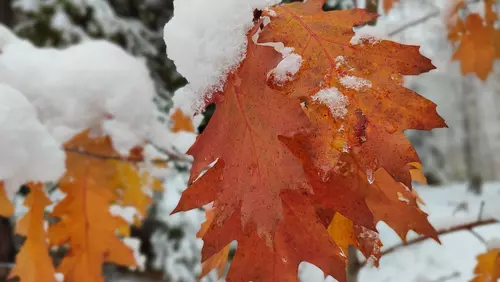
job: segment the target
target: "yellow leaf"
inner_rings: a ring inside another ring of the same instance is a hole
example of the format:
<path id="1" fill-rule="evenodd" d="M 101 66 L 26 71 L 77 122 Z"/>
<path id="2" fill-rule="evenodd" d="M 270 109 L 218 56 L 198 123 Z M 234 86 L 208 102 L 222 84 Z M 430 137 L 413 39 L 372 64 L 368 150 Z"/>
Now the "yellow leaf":
<path id="1" fill-rule="evenodd" d="M 341 248 L 343 252 L 347 255 L 348 251 L 348 246 L 350 245 L 354 246 L 358 246 L 356 236 L 354 232 L 354 227 L 353 222 L 349 219 L 343 216 L 339 213 L 335 213 L 335 214 L 328 228 L 328 232 L 332 238 L 335 243 Z"/>
<path id="2" fill-rule="evenodd" d="M 180 109 L 176 109 L 172 115 L 171 114 L 172 126 L 172 132 L 177 132 L 181 131 L 194 132 L 195 130 L 194 125 L 190 117 L 186 115 L 184 115 Z"/>
<path id="3" fill-rule="evenodd" d="M 62 273 L 67 280 L 73 282 L 102 282 L 102 265 L 106 262 L 111 262 L 126 266 L 137 266 L 132 251 L 117 236 L 117 230 L 127 225 L 125 219 L 110 215 L 109 207 L 118 201 L 118 195 L 117 191 L 120 185 L 116 178 L 117 171 L 116 162 L 120 156 L 113 150 L 110 138 L 90 138 L 86 130 L 65 144 L 65 148 L 79 148 L 86 153 L 69 152 L 66 162 L 67 171 L 61 181 L 59 187 L 67 196 L 53 209 L 52 216 L 58 217 L 59 221 L 49 227 L 49 237 L 51 245 L 69 244 L 69 252 L 58 267 L 58 272 Z M 95 155 L 105 156 L 116 159 L 102 158 L 96 158 Z"/>
<path id="4" fill-rule="evenodd" d="M 477 264 L 475 270 L 474 269 L 475 276 L 471 282 L 492 282 L 497 281 L 500 277 L 500 249 L 490 249 L 487 253 L 479 255 L 477 258 Z"/>
<path id="5" fill-rule="evenodd" d="M 418 182 L 422 184 L 427 184 L 427 180 L 424 174 L 423 175 L 422 167 L 421 163 L 415 162 L 413 162 L 409 164 L 411 167 L 410 172 L 412 180 Z"/>
<path id="6" fill-rule="evenodd" d="M 43 190 L 43 184 L 29 184 L 30 192 L 25 200 L 24 205 L 30 209 L 25 216 L 18 222 L 16 232 L 22 236 L 26 236 L 26 240 L 20 250 L 16 257 L 16 264 L 11 273 L 10 278 L 18 276 L 21 282 L 37 282 L 41 281 L 48 282 L 55 282 L 55 270 L 48 252 L 48 246 L 46 241 L 47 237 L 44 226 L 45 220 L 44 211 L 46 206 L 51 203 Z"/>
<path id="7" fill-rule="evenodd" d="M 200 279 L 206 275 L 213 270 L 217 268 L 219 280 L 222 276 L 227 263 L 230 247 L 229 243 L 220 251 L 211 257 L 206 260 L 202 263 L 202 272 L 200 275 Z M 197 232 L 197 237 L 202 238 L 209 228 L 214 218 L 214 213 L 212 209 L 206 210 L 206 221 L 202 225 L 198 233 Z"/>
<path id="8" fill-rule="evenodd" d="M 14 212 L 14 208 L 13 205 L 10 201 L 6 196 L 6 195 L 3 182 L 0 182 L 0 216 L 7 217 L 8 217 L 12 216 Z"/>

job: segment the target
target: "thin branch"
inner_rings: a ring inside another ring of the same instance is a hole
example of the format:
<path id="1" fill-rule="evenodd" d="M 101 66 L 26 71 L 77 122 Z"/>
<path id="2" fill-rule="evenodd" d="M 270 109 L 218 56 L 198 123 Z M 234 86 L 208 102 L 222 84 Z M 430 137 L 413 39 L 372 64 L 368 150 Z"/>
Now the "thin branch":
<path id="1" fill-rule="evenodd" d="M 404 31 L 409 28 L 413 27 L 426 22 L 431 19 L 437 17 L 441 14 L 441 12 L 438 8 L 434 6 L 435 10 L 427 14 L 420 18 L 414 20 L 407 23 L 388 33 L 388 36 L 391 37 L 396 35 Z M 466 2 L 466 6 L 467 5 L 474 3 L 479 2 L 479 0 L 470 0 Z"/>
<path id="2" fill-rule="evenodd" d="M 437 235 L 439 236 L 460 231 L 470 231 L 477 227 L 493 224 L 499 222 L 495 219 L 491 218 L 489 219 L 481 220 L 463 224 L 440 230 L 438 230 Z M 410 246 L 424 241 L 431 238 L 429 237 L 422 236 L 414 239 L 410 240 L 405 243 L 401 243 L 393 246 L 381 252 L 381 256 L 383 256 L 396 251 L 402 248 Z M 366 266 L 367 260 L 365 260 L 362 264 L 362 266 Z"/>
<path id="3" fill-rule="evenodd" d="M 436 10 L 422 17 L 406 23 L 403 25 L 392 31 L 388 33 L 388 36 L 391 37 L 396 35 L 406 30 L 407 29 L 426 22 L 427 21 L 440 15 L 440 10 Z"/>
<path id="4" fill-rule="evenodd" d="M 126 162 L 137 163 L 142 162 L 145 160 L 142 158 L 126 157 L 116 156 L 104 155 L 87 151 L 77 147 L 64 147 L 65 152 L 75 153 L 102 160 L 113 160 Z M 160 165 L 165 164 L 172 160 L 173 159 L 158 159 L 156 160 L 152 160 L 152 163 Z"/>

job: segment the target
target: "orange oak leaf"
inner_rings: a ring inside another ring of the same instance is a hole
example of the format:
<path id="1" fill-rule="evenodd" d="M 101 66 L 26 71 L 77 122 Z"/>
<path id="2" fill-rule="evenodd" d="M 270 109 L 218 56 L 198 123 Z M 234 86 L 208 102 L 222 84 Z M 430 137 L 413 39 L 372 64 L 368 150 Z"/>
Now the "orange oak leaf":
<path id="1" fill-rule="evenodd" d="M 412 180 L 417 182 L 421 184 L 427 184 L 427 180 L 423 172 L 422 168 L 422 164 L 418 162 L 413 162 L 409 164 L 411 166 L 410 170 L 411 178 Z"/>
<path id="2" fill-rule="evenodd" d="M 302 56 L 302 65 L 294 80 L 283 86 L 283 90 L 294 96 L 306 100 L 306 113 L 320 131 L 312 142 L 317 148 L 316 158 L 317 166 L 327 170 L 334 166 L 339 155 L 331 152 L 333 148 L 338 151 L 353 150 L 360 162 L 367 171 L 375 171 L 382 166 L 396 179 L 410 186 L 411 180 L 408 163 L 420 160 L 403 132 L 408 129 L 428 130 L 446 125 L 436 112 L 436 105 L 402 85 L 402 75 L 414 75 L 434 69 L 429 59 L 422 56 L 417 46 L 409 46 L 389 41 L 366 38 L 361 38 L 357 44 L 349 44 L 354 34 L 352 28 L 376 17 L 360 9 L 324 13 L 322 9 L 322 0 L 312 0 L 305 3 L 296 3 L 279 6 L 273 9 L 277 14 L 264 29 L 259 38 L 259 42 L 283 42 L 285 46 L 294 48 L 294 52 Z M 387 148 L 391 149 L 392 153 L 387 152 Z"/>
<path id="3" fill-rule="evenodd" d="M 7 197 L 4 186 L 3 182 L 0 182 L 0 216 L 5 217 L 9 217 L 13 215 L 14 211 L 14 207 L 12 203 Z"/>
<path id="4" fill-rule="evenodd" d="M 342 280 L 345 276 L 345 258 L 339 247 L 331 239 L 323 223 L 318 220 L 315 207 L 306 196 L 312 193 L 301 163 L 279 140 L 279 136 L 288 136 L 304 130 L 309 124 L 307 117 L 302 111 L 298 100 L 287 97 L 266 85 L 267 74 L 281 60 L 281 55 L 269 47 L 259 46 L 252 42 L 253 29 L 248 35 L 249 41 L 247 57 L 237 71 L 229 75 L 223 95 L 215 99 L 217 108 L 209 124 L 188 152 L 195 157 L 191 173 L 191 183 L 212 162 L 218 158 L 217 163 L 198 179 L 184 193 L 175 211 L 185 211 L 214 201 L 214 220 L 203 237 L 202 262 L 219 252 L 233 240 L 238 240 L 238 248 L 227 277 L 227 281 L 271 281 L 277 279 L 281 281 L 296 281 L 298 263 L 305 260 L 320 266 L 326 273 Z"/>
<path id="5" fill-rule="evenodd" d="M 500 249 L 491 249 L 486 253 L 482 254 L 477 257 L 477 264 L 474 271 L 475 276 L 471 282 L 479 282 L 498 281 L 500 278 Z"/>
<path id="6" fill-rule="evenodd" d="M 49 227 L 49 237 L 51 246 L 68 244 L 70 250 L 56 270 L 62 273 L 67 281 L 83 282 L 90 281 L 103 281 L 102 274 L 102 263 L 109 262 L 132 267 L 136 265 L 132 250 L 125 246 L 116 235 L 118 229 L 127 223 L 122 218 L 112 216 L 109 211 L 109 207 L 118 200 L 118 195 L 114 193 L 116 166 L 113 160 L 91 157 L 87 154 L 97 154 L 105 156 L 115 156 L 116 153 L 112 150 L 109 138 L 90 138 L 86 130 L 66 143 L 65 147 L 74 147 L 81 148 L 81 153 L 69 152 L 66 161 L 67 171 L 60 182 L 59 188 L 66 194 L 65 198 L 55 206 L 51 216 L 59 218 L 58 222 Z"/>
<path id="7" fill-rule="evenodd" d="M 176 109 L 172 115 L 171 116 L 172 124 L 172 128 L 171 129 L 173 133 L 181 131 L 194 132 L 195 130 L 194 125 L 191 118 L 183 113 L 180 109 Z"/>
<path id="8" fill-rule="evenodd" d="M 38 184 L 30 183 L 28 185 L 30 191 L 23 204 L 30 209 L 21 219 L 17 224 L 16 231 L 19 235 L 26 236 L 26 239 L 24 243 L 16 257 L 16 263 L 10 275 L 10 278 L 19 277 L 21 282 L 36 282 L 40 281 L 55 282 L 56 280 L 55 275 L 56 273 L 50 256 L 49 255 L 46 232 L 44 227 L 45 223 L 45 216 L 44 211 L 46 206 L 50 205 L 51 202 L 45 194 L 43 184 L 39 183 Z"/>
<path id="9" fill-rule="evenodd" d="M 224 273 L 225 267 L 226 267 L 230 249 L 230 245 L 228 245 L 219 252 L 203 262 L 202 267 L 202 271 L 200 275 L 200 278 L 204 277 L 210 272 L 215 269 L 217 269 L 218 275 L 219 280 Z M 206 210 L 206 218 L 205 222 L 201 226 L 199 232 L 197 233 L 197 237 L 203 237 L 212 223 L 214 218 L 214 213 L 212 209 Z"/>
<path id="10" fill-rule="evenodd" d="M 377 232 L 364 228 L 364 227 L 355 225 L 351 220 L 343 216 L 339 213 L 336 212 L 328 228 L 329 233 L 337 244 L 342 248 L 343 252 L 347 255 L 349 246 L 353 246 L 361 250 L 364 256 L 370 259 L 373 263 L 373 264 L 378 266 L 378 262 L 381 256 L 380 251 L 382 245 Z"/>
<path id="11" fill-rule="evenodd" d="M 322 11 L 323 0 L 310 0 L 305 2 L 276 6 L 270 22 L 257 36 L 261 21 L 249 32 L 246 58 L 237 69 L 230 73 L 223 91 L 215 95 L 216 110 L 207 127 L 188 152 L 194 157 L 189 185 L 174 212 L 189 210 L 213 202 L 214 219 L 203 236 L 202 262 L 215 255 L 235 239 L 239 244 L 226 281 L 297 281 L 297 267 L 300 262 L 308 260 L 339 281 L 345 281 L 346 246 L 353 242 L 368 257 L 379 258 L 381 245 L 374 225 L 379 221 L 385 221 L 403 238 L 410 229 L 436 239 L 436 232 L 427 221 L 427 215 L 420 210 L 411 189 L 411 163 L 419 162 L 419 158 L 404 134 L 407 129 L 429 129 L 446 126 L 436 112 L 436 105 L 402 86 L 402 75 L 415 75 L 435 68 L 428 59 L 420 55 L 416 46 L 407 46 L 392 42 L 362 39 L 360 44 L 351 45 L 352 27 L 372 20 L 375 16 L 358 9 L 326 13 Z M 273 84 L 272 73 L 282 56 L 270 47 L 257 44 L 251 39 L 256 37 L 259 43 L 282 42 L 302 57 L 302 66 L 291 81 L 281 85 Z M 328 228 L 337 213 L 344 217 L 335 236 L 329 235 Z M 216 164 L 200 176 L 215 160 Z"/>
<path id="12" fill-rule="evenodd" d="M 383 9 L 386 14 L 388 12 L 393 8 L 394 4 L 398 3 L 401 0 L 382 0 L 383 2 Z"/>
<path id="13" fill-rule="evenodd" d="M 411 228 L 424 235 L 437 238 L 434 230 L 427 221 L 427 216 L 412 202 L 417 200 L 412 193 L 408 194 L 404 187 L 411 187 L 411 163 L 419 162 L 418 156 L 403 132 L 408 129 L 428 130 L 447 126 L 437 113 L 435 104 L 402 85 L 402 75 L 414 75 L 434 69 L 429 59 L 420 55 L 417 46 L 408 46 L 388 41 L 362 38 L 358 44 L 349 44 L 354 33 L 351 28 L 376 17 L 359 9 L 334 12 L 335 17 L 330 18 L 322 10 L 322 1 L 314 0 L 304 3 L 295 3 L 274 8 L 276 14 L 262 32 L 258 42 L 283 42 L 285 46 L 293 48 L 303 58 L 302 66 L 294 79 L 281 88 L 292 96 L 305 100 L 304 110 L 317 131 L 302 141 L 308 149 L 312 162 L 328 180 L 332 174 L 343 174 L 346 180 L 337 180 L 330 186 L 338 186 L 342 183 L 349 183 L 343 187 L 358 187 L 358 193 L 364 196 L 376 222 L 382 220 L 391 222 L 394 228 L 403 239 Z M 402 222 L 392 218 L 398 213 L 387 213 L 374 199 L 381 201 L 386 205 L 396 204 L 392 207 L 411 214 Z M 386 185 L 377 189 L 370 188 L 378 172 Z M 398 203 L 398 192 L 410 201 L 410 208 Z M 387 171 L 388 177 L 378 171 Z M 415 225 L 406 222 L 411 218 Z M 369 227 L 365 222 L 362 226 Z"/>
<path id="14" fill-rule="evenodd" d="M 462 74 L 476 73 L 479 78 L 483 80 L 487 79 L 488 75 L 492 70 L 494 61 L 498 56 L 500 45 L 500 41 L 496 38 L 500 36 L 500 33 L 492 27 L 484 24 L 483 19 L 479 14 L 470 14 L 463 23 L 459 19 L 454 29 L 451 31 L 452 35 L 448 36 L 455 40 L 460 41 L 459 45 L 452 58 L 454 60 L 459 60 L 461 63 L 461 68 Z"/>

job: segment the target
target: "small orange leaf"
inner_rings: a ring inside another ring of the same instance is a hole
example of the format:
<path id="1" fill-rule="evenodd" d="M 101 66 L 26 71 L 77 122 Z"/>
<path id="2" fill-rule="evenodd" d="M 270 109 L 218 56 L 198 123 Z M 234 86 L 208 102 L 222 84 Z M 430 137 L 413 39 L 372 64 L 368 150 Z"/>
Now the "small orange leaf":
<path id="1" fill-rule="evenodd" d="M 13 205 L 6 195 L 4 186 L 3 182 L 0 182 L 0 216 L 5 217 L 9 217 L 13 215 L 14 211 L 14 209 Z"/>
<path id="2" fill-rule="evenodd" d="M 347 256 L 348 250 L 348 245 L 357 246 L 356 237 L 354 231 L 354 226 L 353 222 L 349 219 L 343 216 L 339 213 L 336 213 L 333 218 L 332 221 L 328 227 L 328 231 L 332 238 L 343 251 Z"/>
<path id="3" fill-rule="evenodd" d="M 182 131 L 193 132 L 195 131 L 194 125 L 190 117 L 186 115 L 184 115 L 182 111 L 180 109 L 176 109 L 172 115 L 171 118 L 173 123 L 171 129 L 173 133 Z"/>
<path id="4" fill-rule="evenodd" d="M 217 269 L 219 280 L 222 276 L 227 263 L 230 247 L 229 243 L 220 251 L 211 257 L 206 260 L 202 263 L 202 273 L 200 274 L 200 278 L 205 276 L 214 269 Z M 206 221 L 202 225 L 198 233 L 197 232 L 197 237 L 203 237 L 207 231 L 211 224 L 214 218 L 214 213 L 212 209 L 206 210 Z"/>
<path id="5" fill-rule="evenodd" d="M 475 270 L 474 269 L 475 276 L 471 282 L 490 282 L 497 281 L 500 277 L 500 249 L 491 249 L 486 253 L 482 254 L 477 257 L 477 264 Z"/>
<path id="6" fill-rule="evenodd" d="M 411 164 L 410 162 L 411 169 L 410 167 L 410 172 L 412 180 L 422 184 L 427 184 L 427 180 L 422 170 L 422 167 L 421 163 L 417 162 L 412 162 Z"/>
<path id="7" fill-rule="evenodd" d="M 459 18 L 454 28 L 450 30 L 448 37 L 452 42 L 459 42 L 459 46 L 453 55 L 452 59 L 460 61 L 462 74 L 475 73 L 481 80 L 486 80 L 493 67 L 493 63 L 496 58 L 500 58 L 500 34 L 498 30 L 493 27 L 493 22 L 488 23 L 496 14 L 493 16 L 486 11 L 486 21 L 478 14 L 474 13 L 469 15 L 463 23 Z"/>
<path id="8" fill-rule="evenodd" d="M 69 251 L 58 267 L 58 272 L 61 272 L 68 281 L 77 282 L 98 282 L 103 281 L 102 272 L 102 266 L 106 261 L 126 266 L 137 266 L 132 251 L 117 236 L 117 231 L 127 224 L 125 220 L 111 215 L 109 209 L 110 205 L 118 201 L 118 191 L 120 184 L 116 178 L 117 171 L 116 164 L 116 159 L 121 157 L 113 149 L 110 139 L 106 137 L 92 138 L 88 137 L 88 131 L 84 131 L 65 144 L 65 147 L 78 148 L 81 152 L 68 152 L 66 163 L 67 171 L 60 182 L 60 188 L 67 196 L 55 206 L 52 216 L 58 217 L 59 221 L 49 227 L 49 236 L 51 246 L 69 244 Z M 109 158 L 97 158 L 88 155 L 90 154 L 111 157 Z"/>
<path id="9" fill-rule="evenodd" d="M 388 11 L 392 9 L 394 4 L 399 2 L 401 0 L 382 0 L 383 2 L 383 9 L 385 13 L 390 12 Z"/>
<path id="10" fill-rule="evenodd" d="M 49 282 L 55 282 L 55 270 L 48 252 L 47 238 L 44 226 L 45 220 L 44 211 L 45 207 L 51 203 L 43 190 L 43 184 L 29 184 L 30 192 L 25 200 L 24 205 L 30 209 L 25 216 L 18 222 L 16 232 L 22 236 L 26 236 L 26 240 L 16 258 L 16 264 L 10 275 L 10 278 L 18 276 L 21 282 L 36 282 L 40 281 Z"/>

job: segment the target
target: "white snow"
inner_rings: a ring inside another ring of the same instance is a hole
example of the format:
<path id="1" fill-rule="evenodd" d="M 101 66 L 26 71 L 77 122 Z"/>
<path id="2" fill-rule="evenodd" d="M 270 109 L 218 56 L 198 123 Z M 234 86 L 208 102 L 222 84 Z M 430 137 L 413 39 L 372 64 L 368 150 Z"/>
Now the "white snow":
<path id="1" fill-rule="evenodd" d="M 354 34 L 356 35 L 352 37 L 350 43 L 353 45 L 373 44 L 372 45 L 379 43 L 381 39 L 373 35 L 373 33 L 366 33 L 358 31 Z"/>
<path id="2" fill-rule="evenodd" d="M 319 91 L 311 97 L 313 101 L 318 101 L 325 105 L 329 108 L 332 115 L 336 118 L 344 118 L 348 111 L 347 107 L 349 104 L 348 98 L 341 93 L 337 88 L 333 87 L 331 88 L 323 89 Z"/>
<path id="3" fill-rule="evenodd" d="M 141 253 L 140 250 L 141 242 L 139 239 L 135 238 L 126 237 L 124 238 L 123 239 L 123 243 L 131 249 L 133 250 L 134 257 L 136 262 L 138 266 L 137 267 L 133 267 L 130 269 L 134 270 L 137 269 L 140 271 L 144 271 L 145 267 L 146 260 L 146 256 Z"/>
<path id="4" fill-rule="evenodd" d="M 253 13 L 254 9 L 263 9 L 280 2 L 279 0 L 241 0 L 237 1 L 231 0 L 208 1 L 202 0 L 174 0 L 174 16 L 164 27 L 164 37 L 169 58 L 175 62 L 177 69 L 188 81 L 188 85 L 175 93 L 174 104 L 186 113 L 190 114 L 202 111 L 205 106 L 205 100 L 210 98 L 213 93 L 221 90 L 227 78 L 228 73 L 239 65 L 245 56 L 247 44 L 246 32 L 252 27 Z"/>
<path id="5" fill-rule="evenodd" d="M 350 89 L 354 89 L 358 91 L 367 90 L 365 89 L 370 88 L 373 86 L 372 85 L 371 81 L 361 78 L 354 76 L 344 76 L 340 78 L 340 83 L 345 87 Z"/>
<path id="6" fill-rule="evenodd" d="M 289 81 L 293 80 L 294 76 L 299 70 L 302 64 L 303 59 L 299 54 L 293 53 L 293 48 L 284 48 L 283 55 L 283 59 L 276 67 L 272 72 L 273 74 L 274 82 L 278 84 L 278 85 L 282 85 Z"/>
<path id="7" fill-rule="evenodd" d="M 7 33 L 1 32 L 0 38 L 7 38 L 0 56 L 0 81 L 20 90 L 36 108 L 40 119 L 58 141 L 63 142 L 88 127 L 104 134 L 109 134 L 115 147 L 120 153 L 125 154 L 133 147 L 141 144 L 153 134 L 158 134 L 157 130 L 167 130 L 157 125 L 154 101 L 155 87 L 144 61 L 130 55 L 118 46 L 106 41 L 87 41 L 65 49 L 37 48 L 28 42 L 13 38 Z"/>
<path id="8" fill-rule="evenodd" d="M 0 172 L 0 180 L 5 182 L 6 190 L 8 197 L 12 199 L 14 194 L 19 188 L 23 184 L 30 181 L 56 181 L 65 172 L 65 154 L 60 148 L 60 143 L 54 139 L 38 119 L 35 108 L 19 91 L 7 85 L 0 83 Z"/>

